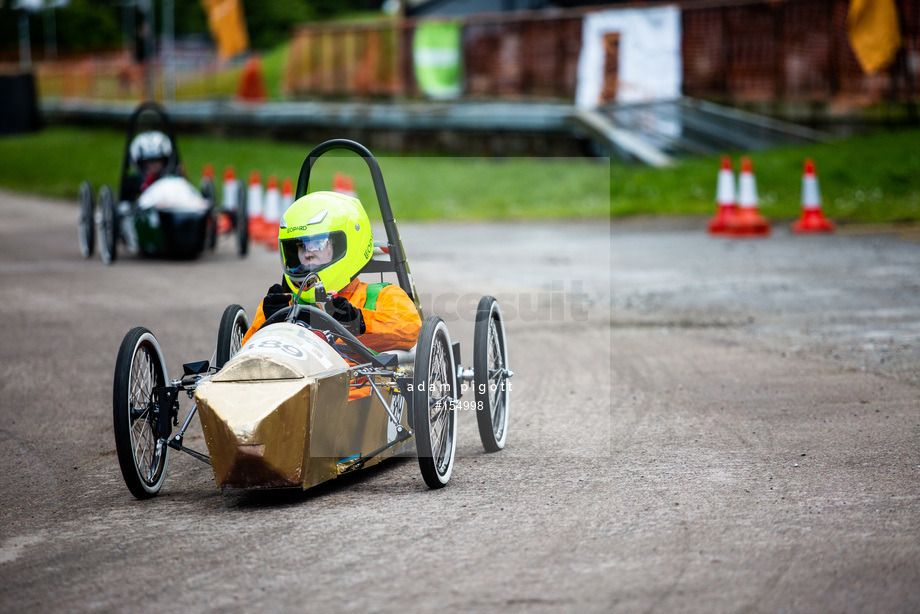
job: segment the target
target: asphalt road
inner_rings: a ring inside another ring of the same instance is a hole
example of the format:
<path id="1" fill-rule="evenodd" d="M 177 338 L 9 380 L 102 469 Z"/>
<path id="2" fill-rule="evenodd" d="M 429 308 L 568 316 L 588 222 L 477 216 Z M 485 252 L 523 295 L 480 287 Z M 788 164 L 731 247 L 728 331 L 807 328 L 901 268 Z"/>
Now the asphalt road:
<path id="1" fill-rule="evenodd" d="M 194 263 L 122 259 L 110 267 L 78 256 L 75 203 L 0 195 L 0 612 L 218 611 L 717 612 L 917 612 L 920 604 L 920 243 L 898 234 L 850 230 L 827 237 L 795 237 L 779 226 L 771 239 L 738 241 L 706 237 L 702 220 L 613 224 L 405 224 L 400 230 L 426 311 L 444 316 L 469 363 L 475 303 L 482 294 L 498 295 L 505 310 L 515 379 L 508 445 L 500 454 L 483 454 L 473 416 L 461 414 L 459 455 L 450 484 L 439 492 L 426 489 L 414 459 L 398 459 L 306 492 L 220 492 L 207 465 L 174 453 L 161 495 L 139 503 L 127 492 L 119 472 L 112 433 L 111 390 L 117 346 L 130 327 L 143 324 L 157 334 L 173 375 L 184 362 L 211 356 L 223 307 L 238 302 L 251 311 L 278 274 L 276 255 L 259 247 L 241 261 L 228 243 Z M 205 448 L 197 423 L 187 443 Z"/>

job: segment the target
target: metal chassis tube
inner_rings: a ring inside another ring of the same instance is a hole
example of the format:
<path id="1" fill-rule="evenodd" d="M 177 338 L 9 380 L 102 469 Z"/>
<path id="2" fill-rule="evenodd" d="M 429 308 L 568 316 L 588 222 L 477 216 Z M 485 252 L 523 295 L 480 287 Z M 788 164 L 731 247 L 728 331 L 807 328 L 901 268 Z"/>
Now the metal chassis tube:
<path id="1" fill-rule="evenodd" d="M 172 448 L 186 453 L 195 458 L 210 465 L 210 458 L 206 455 L 184 446 L 183 441 L 184 435 L 193 417 L 197 411 L 197 404 L 192 407 L 177 434 L 172 437 L 170 420 L 174 418 L 178 426 L 178 391 L 185 391 L 191 399 L 199 382 L 210 377 L 206 375 L 193 375 L 179 380 L 173 380 L 170 386 L 161 388 L 166 392 L 158 394 L 155 388 L 155 395 L 171 398 L 171 407 L 165 411 L 159 407 L 155 408 L 158 422 L 158 446 L 167 445 Z"/>

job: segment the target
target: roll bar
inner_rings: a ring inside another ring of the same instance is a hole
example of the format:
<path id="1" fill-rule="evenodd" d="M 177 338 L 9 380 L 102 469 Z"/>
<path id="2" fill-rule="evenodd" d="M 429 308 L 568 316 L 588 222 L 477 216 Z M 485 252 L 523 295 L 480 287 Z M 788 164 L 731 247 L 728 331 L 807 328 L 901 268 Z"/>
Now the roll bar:
<path id="1" fill-rule="evenodd" d="M 360 155 L 367 165 L 371 175 L 383 223 L 387 236 L 389 263 L 372 260 L 358 273 L 395 272 L 400 286 L 411 298 L 421 314 L 419 300 L 413 283 L 391 207 L 381 171 L 378 162 L 368 149 L 359 143 L 348 139 L 332 139 L 318 145 L 307 155 L 300 172 L 295 197 L 295 201 L 308 193 L 310 175 L 317 158 L 334 149 L 344 149 Z"/>
<path id="2" fill-rule="evenodd" d="M 161 127 L 157 127 L 166 134 L 170 140 L 172 150 L 164 172 L 165 175 L 172 175 L 178 172 L 180 160 L 178 145 L 173 126 L 164 108 L 155 102 L 149 101 L 140 104 L 132 114 L 129 120 L 126 140 L 123 155 L 119 186 L 119 199 L 124 193 L 124 183 L 130 164 L 130 146 L 133 139 L 137 134 L 137 128 L 140 117 L 146 112 L 157 116 Z"/>

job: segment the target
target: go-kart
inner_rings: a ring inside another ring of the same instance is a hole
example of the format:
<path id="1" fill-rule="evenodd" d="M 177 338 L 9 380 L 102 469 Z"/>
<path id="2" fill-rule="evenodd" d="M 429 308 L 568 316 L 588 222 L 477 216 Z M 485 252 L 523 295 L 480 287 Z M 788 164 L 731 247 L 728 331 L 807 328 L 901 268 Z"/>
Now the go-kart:
<path id="1" fill-rule="evenodd" d="M 111 188 L 105 184 L 100 187 L 97 198 L 93 197 L 93 187 L 89 181 L 82 182 L 79 188 L 78 234 L 80 250 L 85 259 L 93 256 L 97 233 L 102 261 L 109 265 L 117 259 L 119 243 L 130 253 L 157 257 L 190 259 L 216 247 L 220 215 L 228 218 L 226 234 L 235 234 L 238 254 L 242 257 L 248 252 L 249 234 L 245 189 L 240 185 L 233 210 L 221 210 L 216 203 L 215 188 L 211 177 L 204 177 L 197 188 L 188 181 L 179 153 L 175 132 L 165 110 L 154 102 L 140 104 L 130 117 L 121 168 L 117 203 Z M 166 134 L 171 142 L 171 151 L 160 177 L 141 192 L 142 177 L 132 159 L 130 149 L 131 143 L 142 127 L 146 130 L 156 129 Z"/>
<path id="2" fill-rule="evenodd" d="M 291 305 L 273 314 L 245 344 L 240 344 L 250 325 L 245 309 L 236 304 L 226 307 L 219 324 L 216 350 L 210 361 L 184 363 L 182 378 L 169 379 L 162 349 L 152 332 L 140 326 L 130 331 L 121 343 L 116 363 L 113 393 L 114 434 L 121 472 L 130 492 L 140 499 L 153 497 L 164 483 L 170 449 L 181 451 L 210 464 L 219 489 L 307 488 L 374 464 L 400 453 L 415 452 L 424 481 L 430 489 L 444 487 L 451 477 L 456 453 L 458 413 L 461 407 L 475 410 L 481 441 L 487 453 L 502 450 L 507 439 L 511 373 L 501 308 L 494 298 L 486 295 L 479 303 L 474 328 L 472 369 L 461 365 L 459 343 L 452 343 L 446 324 L 437 316 L 424 317 L 416 346 L 408 351 L 372 351 L 319 307 L 299 304 L 300 294 L 313 288 L 318 304 L 327 296 L 316 274 L 306 277 Z M 398 285 L 420 306 L 378 163 L 368 150 L 354 141 L 336 139 L 317 146 L 305 159 L 298 181 L 297 199 L 307 193 L 311 169 L 317 158 L 333 149 L 347 149 L 363 157 L 370 171 L 386 234 L 386 242 L 376 243 L 373 256 L 360 273 L 395 274 Z M 197 412 L 208 453 L 187 448 L 183 437 Z M 460 395 L 471 382 L 475 401 L 461 406 Z M 349 400 L 351 388 L 370 387 L 368 395 Z M 181 392 L 195 402 L 187 412 L 180 411 Z"/>

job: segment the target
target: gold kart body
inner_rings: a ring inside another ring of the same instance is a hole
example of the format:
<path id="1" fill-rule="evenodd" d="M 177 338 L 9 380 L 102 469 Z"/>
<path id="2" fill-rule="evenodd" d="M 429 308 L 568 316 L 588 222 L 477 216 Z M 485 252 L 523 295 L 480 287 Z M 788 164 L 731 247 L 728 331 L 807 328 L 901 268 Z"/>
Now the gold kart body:
<path id="1" fill-rule="evenodd" d="M 127 332 L 118 350 L 113 385 L 113 427 L 119 467 L 127 487 L 138 500 L 156 496 L 164 483 L 170 451 L 180 451 L 211 465 L 219 489 L 307 488 L 409 450 L 417 460 L 425 484 L 431 489 L 443 488 L 450 480 L 455 461 L 461 392 L 470 384 L 474 397 L 466 407 L 473 409 L 484 451 L 497 453 L 506 443 L 511 389 L 504 324 L 497 299 L 483 295 L 476 309 L 473 336 L 472 365 L 460 365 L 460 345 L 452 342 L 446 323 L 436 315 L 424 318 L 378 163 L 364 145 L 345 139 L 332 139 L 312 148 L 301 167 L 295 200 L 308 194 L 312 165 L 324 154 L 339 148 L 360 155 L 370 172 L 386 238 L 358 274 L 390 275 L 415 304 L 423 321 L 413 350 L 375 353 L 320 308 L 299 303 L 280 309 L 241 347 L 250 322 L 240 304 L 228 305 L 221 318 L 214 360 L 183 363 L 183 377 L 170 380 L 160 344 L 150 330 L 139 325 Z M 209 454 L 186 447 L 184 437 L 195 413 L 199 416 Z M 300 291 L 313 291 L 319 304 L 325 292 L 317 274 L 306 278 Z M 178 403 L 183 392 L 195 400 L 192 408 L 185 413 Z M 315 331 L 295 323 L 305 309 Z M 348 398 L 358 385 L 372 388 L 354 400 Z M 84 229 L 91 228 L 92 215 L 82 215 Z M 247 236 L 244 223 L 237 234 Z M 353 364 L 342 356 L 356 356 Z"/>
<path id="2" fill-rule="evenodd" d="M 397 440 L 397 430 L 376 393 L 349 402 L 351 378 L 349 365 L 326 341 L 312 331 L 296 324 L 280 323 L 268 326 L 257 332 L 217 374 L 197 387 L 194 396 L 217 485 L 223 489 L 309 488 L 358 467 L 355 461 Z M 404 399 L 383 381 L 378 381 L 378 389 L 404 428 L 408 428 Z M 361 467 L 373 465 L 393 455 L 412 440 L 407 439 L 360 463 Z"/>

